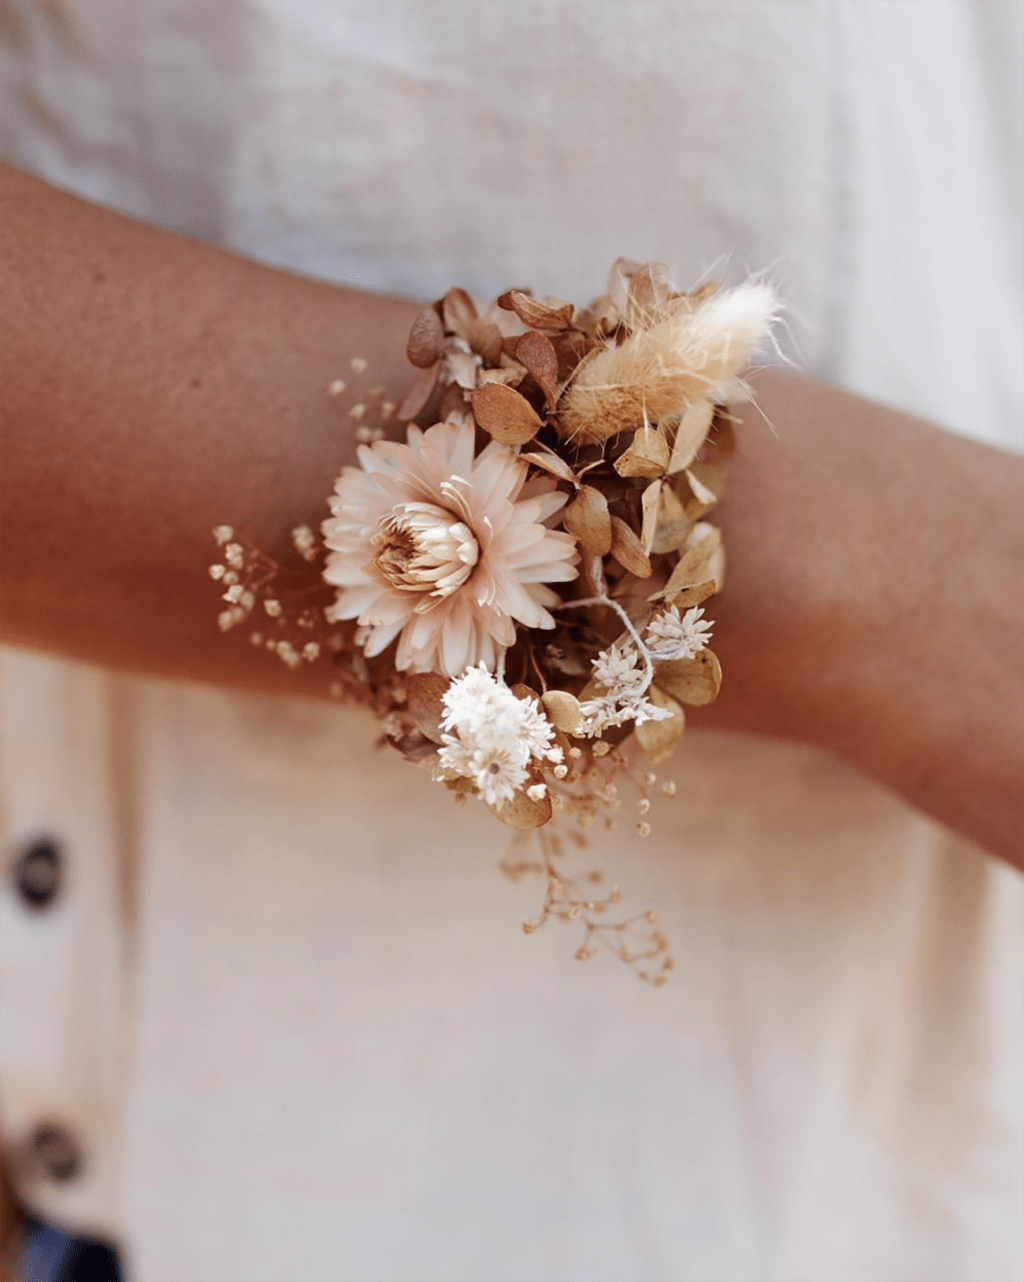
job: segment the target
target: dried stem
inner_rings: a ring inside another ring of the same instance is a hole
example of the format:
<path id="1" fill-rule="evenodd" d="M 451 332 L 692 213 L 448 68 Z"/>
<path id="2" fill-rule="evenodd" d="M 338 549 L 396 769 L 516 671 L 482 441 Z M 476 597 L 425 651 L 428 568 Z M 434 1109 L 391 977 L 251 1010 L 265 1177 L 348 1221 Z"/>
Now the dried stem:
<path id="1" fill-rule="evenodd" d="M 625 609 L 608 595 L 600 557 L 594 557 L 593 574 L 595 581 L 602 586 L 602 593 L 591 597 L 569 601 L 551 607 L 555 609 L 588 608 L 601 606 L 609 608 L 618 615 L 626 630 L 636 646 L 644 664 L 644 681 L 638 693 L 645 694 L 652 683 L 654 675 L 654 666 L 653 657 Z"/>

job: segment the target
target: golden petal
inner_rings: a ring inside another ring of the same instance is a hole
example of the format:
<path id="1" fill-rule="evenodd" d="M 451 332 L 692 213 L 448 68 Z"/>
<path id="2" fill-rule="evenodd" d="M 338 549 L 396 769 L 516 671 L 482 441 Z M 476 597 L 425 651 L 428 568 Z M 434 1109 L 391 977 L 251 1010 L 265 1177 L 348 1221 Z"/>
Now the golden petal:
<path id="1" fill-rule="evenodd" d="M 555 453 L 550 451 L 522 453 L 520 457 L 560 479 L 575 483 L 576 476 L 571 467 Z"/>
<path id="2" fill-rule="evenodd" d="M 660 490 L 657 525 L 652 551 L 656 554 L 660 555 L 675 551 L 684 545 L 693 522 L 689 517 L 672 484 L 664 484 Z"/>
<path id="3" fill-rule="evenodd" d="M 541 695 L 541 701 L 548 718 L 555 727 L 569 735 L 578 736 L 581 730 L 582 715 L 578 699 L 568 692 L 552 689 Z"/>
<path id="4" fill-rule="evenodd" d="M 466 338 L 473 352 L 478 353 L 489 366 L 497 366 L 503 353 L 503 344 L 501 332 L 493 322 L 478 317 L 473 319 L 467 326 Z"/>
<path id="5" fill-rule="evenodd" d="M 546 789 L 541 800 L 535 800 L 527 795 L 526 789 L 538 783 L 545 783 L 542 773 L 535 768 L 530 771 L 529 780 L 522 790 L 514 794 L 513 798 L 499 806 L 488 806 L 494 815 L 504 823 L 516 829 L 525 830 L 533 829 L 544 825 L 551 819 L 553 811 L 550 790 Z"/>
<path id="6" fill-rule="evenodd" d="M 517 363 L 510 363 L 497 368 L 483 368 L 478 372 L 477 379 L 478 386 L 482 386 L 488 383 L 498 383 L 516 388 L 526 376 L 527 371 Z"/>
<path id="7" fill-rule="evenodd" d="M 419 673 L 410 675 L 407 679 L 407 704 L 408 710 L 421 733 L 435 743 L 442 743 L 441 721 L 444 715 L 442 700 L 448 689 L 450 683 L 448 678 L 436 673 Z"/>
<path id="8" fill-rule="evenodd" d="M 664 263 L 647 263 L 629 277 L 625 319 L 628 326 L 633 329 L 651 325 L 660 317 L 669 297 L 668 270 Z"/>
<path id="9" fill-rule="evenodd" d="M 687 468 L 684 474 L 689 484 L 692 495 L 703 508 L 710 509 L 718 502 L 718 495 L 701 480 L 694 470 Z"/>
<path id="10" fill-rule="evenodd" d="M 719 529 L 704 522 L 699 522 L 691 531 L 681 553 L 680 558 L 660 596 L 664 598 L 670 597 L 682 589 L 713 579 L 717 585 L 716 590 L 720 590 L 722 579 L 724 575 L 724 556 L 722 552 L 722 537 Z"/>
<path id="11" fill-rule="evenodd" d="M 434 307 L 428 307 L 421 312 L 413 324 L 407 344 L 407 359 L 418 368 L 425 369 L 430 367 L 440 359 L 443 350 L 444 330 L 441 319 Z"/>
<path id="12" fill-rule="evenodd" d="M 473 355 L 457 349 L 448 351 L 445 358 L 448 370 L 453 381 L 465 390 L 471 390 L 476 387 L 477 379 L 477 364 Z"/>
<path id="13" fill-rule="evenodd" d="M 686 471 L 685 475 L 695 477 L 699 484 L 714 496 L 715 501 L 720 501 L 724 495 L 726 471 L 724 462 L 702 461 L 693 463 Z"/>
<path id="14" fill-rule="evenodd" d="M 556 401 L 556 386 L 558 379 L 558 359 L 553 345 L 545 335 L 535 330 L 530 330 L 519 338 L 516 344 L 515 357 L 529 372 L 544 393 L 546 405 L 549 410 L 554 410 Z"/>
<path id="15" fill-rule="evenodd" d="M 657 527 L 660 494 L 663 484 L 661 480 L 655 480 L 643 492 L 641 503 L 642 514 L 641 547 L 645 554 L 649 555 L 652 550 Z"/>
<path id="16" fill-rule="evenodd" d="M 668 443 L 662 433 L 648 424 L 635 432 L 630 446 L 614 463 L 615 471 L 622 477 L 659 477 L 664 475 L 669 464 L 670 454 Z"/>
<path id="17" fill-rule="evenodd" d="M 641 748 L 651 764 L 657 764 L 673 754 L 685 730 L 685 715 L 683 709 L 671 695 L 653 685 L 648 692 L 650 702 L 661 708 L 669 710 L 672 714 L 668 719 L 644 722 L 636 725 L 634 733 Z"/>
<path id="18" fill-rule="evenodd" d="M 658 663 L 655 672 L 655 687 L 682 702 L 694 706 L 705 706 L 716 698 L 721 685 L 722 671 L 720 663 L 713 651 L 705 648 L 695 658 L 674 660 Z"/>
<path id="19" fill-rule="evenodd" d="M 602 492 L 591 486 L 583 485 L 580 489 L 578 495 L 565 509 L 563 515 L 563 527 L 577 538 L 586 551 L 593 555 L 604 556 L 612 549 L 612 526 L 607 500 Z"/>
<path id="20" fill-rule="evenodd" d="M 468 338 L 468 330 L 477 316 L 476 308 L 467 292 L 459 287 L 449 289 L 441 303 L 442 315 L 446 331 Z"/>
<path id="21" fill-rule="evenodd" d="M 640 538 L 627 523 L 617 516 L 611 516 L 612 536 L 611 555 L 631 574 L 641 579 L 649 577 L 652 572 L 652 566 L 648 556 L 644 553 Z"/>
<path id="22" fill-rule="evenodd" d="M 477 423 L 497 441 L 510 446 L 521 445 L 531 440 L 542 425 L 542 421 L 525 398 L 515 390 L 500 383 L 488 383 L 474 390 L 472 397 L 472 406 Z"/>
<path id="23" fill-rule="evenodd" d="M 710 579 L 667 596 L 661 591 L 647 599 L 651 601 L 661 601 L 666 606 L 684 610 L 701 604 L 715 594 L 718 589 L 714 580 Z"/>
<path id="24" fill-rule="evenodd" d="M 423 371 L 400 403 L 395 416 L 402 421 L 412 420 L 426 407 L 436 387 L 440 369 L 440 361 Z"/>
<path id="25" fill-rule="evenodd" d="M 707 401 L 697 401 L 685 411 L 676 429 L 671 455 L 667 471 L 671 474 L 681 471 L 690 465 L 708 434 L 714 414 L 714 405 Z"/>
<path id="26" fill-rule="evenodd" d="M 514 311 L 524 323 L 536 329 L 553 330 L 563 330 L 569 328 L 572 322 L 574 309 L 572 304 L 558 302 L 553 305 L 533 298 L 528 292 L 513 289 L 505 292 L 497 300 L 499 306 L 506 310 Z"/>

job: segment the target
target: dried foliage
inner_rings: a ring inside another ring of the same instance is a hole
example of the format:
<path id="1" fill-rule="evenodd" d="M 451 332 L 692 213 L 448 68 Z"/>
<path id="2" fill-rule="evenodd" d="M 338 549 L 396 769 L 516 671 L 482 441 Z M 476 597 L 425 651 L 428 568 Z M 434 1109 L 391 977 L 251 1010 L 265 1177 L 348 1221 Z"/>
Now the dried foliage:
<path id="1" fill-rule="evenodd" d="M 608 950 L 653 984 L 666 982 L 671 966 L 667 943 L 651 913 L 613 921 L 619 891 L 596 895 L 597 873 L 572 876 L 562 870 L 567 848 L 584 844 L 590 824 L 614 825 L 622 779 L 637 786 L 637 832 L 647 835 L 654 774 L 633 777 L 631 744 L 653 764 L 669 759 L 685 729 L 684 705 L 701 706 L 716 698 L 722 678 L 702 606 L 724 583 L 725 557 L 720 531 L 707 518 L 722 497 L 725 465 L 735 450 L 734 424 L 723 402 L 745 392 L 741 374 L 780 312 L 778 298 L 764 281 L 684 293 L 673 290 L 662 265 L 616 262 L 605 294 L 587 308 L 513 289 L 482 311 L 457 287 L 416 317 L 406 349 L 417 378 L 398 404 L 366 395 L 348 411 L 359 423 L 360 467 L 342 471 L 321 548 L 305 526 L 294 535 L 301 561 L 320 564 L 337 597 L 331 604 L 323 581 L 286 593 L 279 567 L 222 526 L 216 533 L 224 558 L 210 570 L 225 591 L 220 626 L 228 631 L 261 609 L 269 623 L 251 637 L 291 666 L 321 658 L 330 664 L 335 695 L 370 705 L 382 720 L 385 740 L 409 760 L 426 766 L 460 804 L 475 796 L 516 833 L 505 872 L 545 877 L 544 901 L 528 932 L 555 918 L 582 926 L 581 960 Z M 384 439 L 392 423 L 408 423 L 405 443 Z"/>

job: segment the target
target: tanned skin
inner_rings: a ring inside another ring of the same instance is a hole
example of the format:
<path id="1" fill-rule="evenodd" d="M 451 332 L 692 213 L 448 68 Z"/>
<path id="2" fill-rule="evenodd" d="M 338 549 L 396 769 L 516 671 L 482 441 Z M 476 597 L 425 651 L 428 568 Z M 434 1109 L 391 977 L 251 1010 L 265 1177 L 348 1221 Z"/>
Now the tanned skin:
<path id="1" fill-rule="evenodd" d="M 128 670 L 268 692 L 324 694 L 326 681 L 316 666 L 294 673 L 248 643 L 245 628 L 224 638 L 216 629 L 217 594 L 204 569 L 213 560 L 210 527 L 228 521 L 274 555 L 288 557 L 290 528 L 320 522 L 338 468 L 355 457 L 351 406 L 379 384 L 401 394 L 411 379 L 403 353 L 410 323 L 423 304 L 329 285 L 252 263 L 216 248 L 100 209 L 8 167 L 0 170 L 2 517 L 1 636 L 12 643 Z M 720 513 L 729 559 L 728 583 L 710 611 L 725 675 L 721 696 L 692 722 L 806 742 L 833 751 L 994 854 L 1021 865 L 1024 855 L 1024 594 L 1022 587 L 1024 460 L 803 377 L 766 371 L 755 380 L 760 412 L 741 406 L 740 446 Z M 326 391 L 339 374 L 350 385 L 340 398 Z M 350 373 L 351 357 L 366 359 L 365 374 Z"/>

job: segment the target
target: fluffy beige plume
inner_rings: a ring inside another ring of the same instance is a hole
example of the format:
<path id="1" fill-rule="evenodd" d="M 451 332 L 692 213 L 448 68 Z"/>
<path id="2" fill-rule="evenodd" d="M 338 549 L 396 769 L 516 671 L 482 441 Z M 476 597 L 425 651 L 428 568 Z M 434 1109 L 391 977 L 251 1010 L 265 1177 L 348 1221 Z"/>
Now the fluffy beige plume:
<path id="1" fill-rule="evenodd" d="M 619 433 L 643 428 L 645 413 L 651 423 L 682 410 L 697 399 L 720 401 L 737 392 L 736 379 L 770 331 L 782 305 L 772 286 L 754 279 L 725 292 L 715 293 L 692 309 L 685 299 L 674 300 L 647 328 L 637 330 L 619 346 L 609 348 L 584 361 L 562 400 L 559 418 L 560 435 L 585 443 L 603 441 Z"/>

